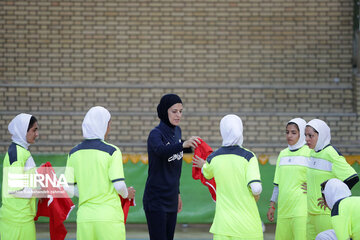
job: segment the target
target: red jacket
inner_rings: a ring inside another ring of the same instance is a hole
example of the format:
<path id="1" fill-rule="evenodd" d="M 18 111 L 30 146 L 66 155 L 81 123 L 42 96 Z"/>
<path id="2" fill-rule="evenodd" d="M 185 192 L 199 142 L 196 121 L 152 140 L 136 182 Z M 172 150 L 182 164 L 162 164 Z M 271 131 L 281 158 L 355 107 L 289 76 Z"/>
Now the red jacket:
<path id="1" fill-rule="evenodd" d="M 192 177 L 196 180 L 200 179 L 201 183 L 206 186 L 208 187 L 210 193 L 213 200 L 216 201 L 216 183 L 214 177 L 210 180 L 206 179 L 201 172 L 201 168 L 194 167 L 194 163 L 192 169 Z M 211 147 L 205 142 L 201 139 L 200 138 L 201 143 L 195 149 L 194 154 L 203 159 L 206 159 L 213 151 Z"/>
<path id="2" fill-rule="evenodd" d="M 122 198 L 120 194 L 119 196 L 121 200 L 122 207 L 124 214 L 124 222 L 126 225 L 126 222 L 130 206 L 134 206 L 136 205 L 135 203 L 135 199 L 130 199 L 132 200 Z"/>
<path id="3" fill-rule="evenodd" d="M 37 222 L 39 216 L 49 217 L 50 232 L 50 236 L 51 240 L 62 240 L 66 238 L 67 231 L 63 223 L 68 217 L 71 211 L 75 206 L 72 201 L 68 196 L 63 187 L 57 188 L 50 186 L 47 189 L 49 192 L 48 198 L 39 199 L 37 213 L 34 219 Z M 49 162 L 47 162 L 37 169 L 38 174 L 50 174 L 51 176 L 55 172 Z M 56 190 L 57 192 L 55 197 L 51 195 L 51 190 Z M 64 193 L 59 193 L 60 190 Z"/>

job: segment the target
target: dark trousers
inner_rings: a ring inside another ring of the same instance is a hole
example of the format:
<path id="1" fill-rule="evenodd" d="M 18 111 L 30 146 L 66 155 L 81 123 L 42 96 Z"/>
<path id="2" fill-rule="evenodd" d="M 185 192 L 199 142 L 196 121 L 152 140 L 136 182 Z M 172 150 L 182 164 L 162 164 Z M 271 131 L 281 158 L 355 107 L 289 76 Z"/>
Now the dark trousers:
<path id="1" fill-rule="evenodd" d="M 169 213 L 160 211 L 145 211 L 146 218 L 147 220 L 147 224 L 149 232 L 150 240 L 173 240 L 174 236 L 175 229 L 177 217 L 177 213 L 173 212 Z"/>

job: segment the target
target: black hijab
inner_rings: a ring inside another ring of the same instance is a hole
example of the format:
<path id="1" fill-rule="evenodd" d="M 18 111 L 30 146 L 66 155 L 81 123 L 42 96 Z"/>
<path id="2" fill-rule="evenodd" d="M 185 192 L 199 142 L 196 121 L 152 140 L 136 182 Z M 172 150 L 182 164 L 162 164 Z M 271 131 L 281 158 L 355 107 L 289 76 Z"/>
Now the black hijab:
<path id="1" fill-rule="evenodd" d="M 172 106 L 177 103 L 182 103 L 182 101 L 180 97 L 178 95 L 174 94 L 167 94 L 163 96 L 162 97 L 159 104 L 158 103 L 157 110 L 158 116 L 160 119 L 162 121 L 167 125 L 170 127 L 174 128 L 175 126 L 170 123 L 168 116 L 168 109 Z"/>

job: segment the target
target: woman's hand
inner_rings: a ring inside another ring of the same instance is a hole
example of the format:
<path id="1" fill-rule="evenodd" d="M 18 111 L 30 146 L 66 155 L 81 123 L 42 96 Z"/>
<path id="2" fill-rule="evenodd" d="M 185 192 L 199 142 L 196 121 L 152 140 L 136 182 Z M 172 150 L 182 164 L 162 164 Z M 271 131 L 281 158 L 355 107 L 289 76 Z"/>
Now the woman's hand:
<path id="1" fill-rule="evenodd" d="M 270 222 L 273 222 L 274 221 L 275 207 L 274 208 L 275 203 L 273 202 L 271 202 L 270 205 L 270 207 L 267 213 L 267 217 Z"/>
<path id="2" fill-rule="evenodd" d="M 183 148 L 188 148 L 193 147 L 191 148 L 196 148 L 201 142 L 199 138 L 200 137 L 194 136 L 191 137 L 187 140 L 183 142 Z"/>
<path id="3" fill-rule="evenodd" d="M 322 197 L 317 199 L 318 200 L 318 204 L 316 205 L 321 206 L 319 207 L 324 209 L 324 211 L 325 211 L 327 207 L 330 211 L 330 208 L 328 207 L 326 202 L 324 198 Z"/>
<path id="4" fill-rule="evenodd" d="M 182 210 L 182 202 L 180 194 L 178 196 L 178 209 L 177 213 L 180 213 Z"/>
<path id="5" fill-rule="evenodd" d="M 301 189 L 305 191 L 302 192 L 305 194 L 307 194 L 307 184 L 305 181 L 302 185 L 301 183 Z"/>
<path id="6" fill-rule="evenodd" d="M 133 187 L 129 187 L 127 188 L 128 192 L 128 197 L 126 198 L 130 199 L 133 199 L 135 196 L 136 191 Z"/>
<path id="7" fill-rule="evenodd" d="M 204 167 L 203 166 L 206 162 L 207 161 L 201 158 L 196 155 L 194 155 L 192 163 L 193 163 L 195 167 L 200 168 Z"/>

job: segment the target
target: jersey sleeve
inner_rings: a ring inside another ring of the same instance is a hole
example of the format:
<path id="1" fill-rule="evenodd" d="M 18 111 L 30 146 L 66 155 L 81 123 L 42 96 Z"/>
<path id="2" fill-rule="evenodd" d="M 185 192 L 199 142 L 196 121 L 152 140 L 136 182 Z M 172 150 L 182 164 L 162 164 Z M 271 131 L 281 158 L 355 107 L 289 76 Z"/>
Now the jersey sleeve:
<path id="1" fill-rule="evenodd" d="M 69 184 L 73 184 L 72 185 L 76 183 L 76 177 L 75 179 L 74 169 L 72 163 L 73 163 L 69 155 L 68 156 L 68 157 L 65 170 L 65 176 L 66 180 Z"/>
<path id="2" fill-rule="evenodd" d="M 210 180 L 211 179 L 214 177 L 213 167 L 210 163 L 206 162 L 202 169 L 203 174 L 205 178 Z"/>
<path id="3" fill-rule="evenodd" d="M 336 216 L 331 217 L 332 225 L 334 229 L 337 239 L 350 239 L 350 236 L 348 230 L 349 230 L 351 226 L 348 226 L 348 222 L 345 218 L 345 217 L 340 215 L 336 215 Z"/>
<path id="4" fill-rule="evenodd" d="M 279 165 L 281 156 L 279 154 L 277 161 L 275 171 L 274 177 L 273 184 L 277 186 L 279 185 L 279 175 L 278 177 L 279 173 Z"/>
<path id="5" fill-rule="evenodd" d="M 352 168 L 350 164 L 348 164 L 345 158 L 337 153 L 333 153 L 332 156 L 333 160 L 332 171 L 336 177 L 343 181 L 345 180 L 351 176 L 356 174 L 356 171 Z"/>
<path id="6" fill-rule="evenodd" d="M 111 157 L 111 160 L 108 173 L 109 173 L 109 177 L 110 181 L 114 182 L 119 181 L 123 181 L 125 180 L 123 168 L 122 155 L 120 150 L 118 148 L 113 154 Z"/>
<path id="7" fill-rule="evenodd" d="M 246 180 L 249 185 L 252 182 L 261 182 L 260 175 L 259 167 L 258 165 L 258 161 L 255 155 L 249 160 L 249 161 L 246 172 Z"/>

